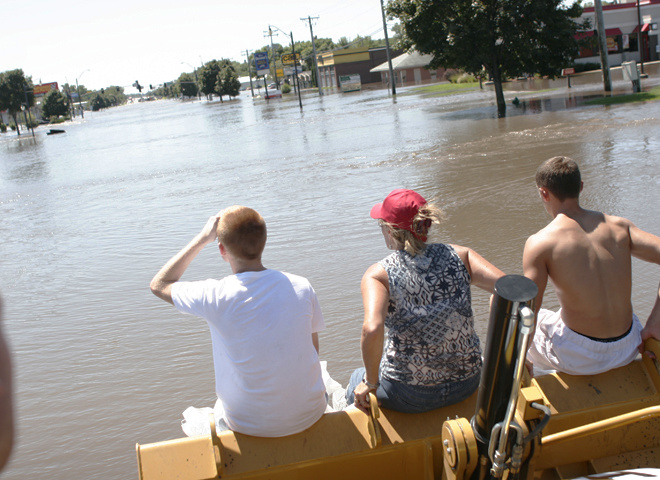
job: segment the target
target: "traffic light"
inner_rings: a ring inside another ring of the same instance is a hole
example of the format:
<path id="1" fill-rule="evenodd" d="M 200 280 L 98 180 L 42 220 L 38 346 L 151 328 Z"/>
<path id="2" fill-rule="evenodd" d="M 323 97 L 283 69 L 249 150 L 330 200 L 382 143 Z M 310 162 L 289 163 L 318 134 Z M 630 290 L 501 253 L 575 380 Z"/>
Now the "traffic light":
<path id="1" fill-rule="evenodd" d="M 149 86 L 150 91 L 151 90 L 153 90 L 153 87 L 151 83 Z"/>
<path id="2" fill-rule="evenodd" d="M 101 94 L 104 94 L 104 88 L 101 88 Z"/>
<path id="3" fill-rule="evenodd" d="M 142 89 L 143 88 L 136 79 L 135 84 L 135 88 L 137 88 L 139 92 L 140 94 Z"/>

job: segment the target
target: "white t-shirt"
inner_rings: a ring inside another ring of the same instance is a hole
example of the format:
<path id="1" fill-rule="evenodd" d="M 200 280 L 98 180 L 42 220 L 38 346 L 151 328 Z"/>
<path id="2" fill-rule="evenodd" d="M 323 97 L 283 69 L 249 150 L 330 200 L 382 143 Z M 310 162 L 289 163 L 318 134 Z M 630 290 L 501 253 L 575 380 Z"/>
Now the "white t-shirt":
<path id="1" fill-rule="evenodd" d="M 288 435 L 299 432 L 309 427 L 321 417 L 326 407 L 325 391 L 318 354 L 312 343 L 312 334 L 325 328 L 316 293 L 305 278 L 273 270 L 256 272 L 244 272 L 217 280 L 211 279 L 195 282 L 176 282 L 172 288 L 172 300 L 179 311 L 203 317 L 209 325 L 211 333 L 216 382 L 216 392 L 224 407 L 227 423 L 232 430 L 250 435 L 272 437 Z"/>

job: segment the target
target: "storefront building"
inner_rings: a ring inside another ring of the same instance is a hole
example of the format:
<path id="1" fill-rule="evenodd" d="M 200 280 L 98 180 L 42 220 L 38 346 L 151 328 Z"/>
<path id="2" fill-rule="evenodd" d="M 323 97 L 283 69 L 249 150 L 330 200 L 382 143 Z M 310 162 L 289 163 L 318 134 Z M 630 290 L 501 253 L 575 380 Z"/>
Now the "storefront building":
<path id="1" fill-rule="evenodd" d="M 619 2 L 608 5 L 603 5 L 603 14 L 608 52 L 608 58 L 610 66 L 617 66 L 626 61 L 646 62 L 658 60 L 660 56 L 660 47 L 658 43 L 658 23 L 660 19 L 660 0 L 635 0 L 627 2 Z M 581 19 L 589 19 L 592 29 L 579 33 L 577 37 L 581 42 L 580 53 L 575 63 L 600 63 L 596 28 L 595 11 L 593 5 L 585 8 Z M 641 52 L 644 58 L 640 58 L 639 38 L 641 38 Z"/>

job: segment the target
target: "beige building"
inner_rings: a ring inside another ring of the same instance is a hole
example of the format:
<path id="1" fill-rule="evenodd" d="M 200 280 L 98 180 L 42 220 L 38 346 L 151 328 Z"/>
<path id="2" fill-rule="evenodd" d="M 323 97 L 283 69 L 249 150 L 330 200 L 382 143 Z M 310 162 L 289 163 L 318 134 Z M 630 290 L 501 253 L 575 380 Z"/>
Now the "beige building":
<path id="1" fill-rule="evenodd" d="M 417 85 L 436 82 L 445 80 L 444 75 L 446 71 L 444 68 L 432 69 L 426 68 L 434 56 L 427 54 L 421 54 L 414 51 L 409 53 L 404 53 L 392 59 L 392 68 L 395 79 L 395 86 Z M 383 84 L 389 85 L 389 79 L 390 75 L 388 62 L 385 62 L 370 70 L 373 73 L 379 73 Z"/>

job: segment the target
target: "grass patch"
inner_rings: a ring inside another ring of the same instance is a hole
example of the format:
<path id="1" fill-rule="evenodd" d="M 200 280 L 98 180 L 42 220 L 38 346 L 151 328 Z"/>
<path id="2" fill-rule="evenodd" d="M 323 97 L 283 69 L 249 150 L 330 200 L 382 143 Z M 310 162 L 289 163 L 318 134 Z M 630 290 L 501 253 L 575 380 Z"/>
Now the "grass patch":
<path id="1" fill-rule="evenodd" d="M 475 89 L 479 87 L 479 82 L 472 82 L 470 83 L 442 83 L 423 86 L 415 88 L 410 91 L 411 94 L 422 94 L 438 96 L 441 95 L 446 95 L 460 91 L 463 91 L 471 89 Z"/>
<path id="2" fill-rule="evenodd" d="M 660 86 L 653 88 L 647 92 L 643 92 L 623 95 L 605 97 L 586 101 L 584 105 L 609 105 L 629 103 L 645 101 L 652 101 L 660 99 Z"/>

